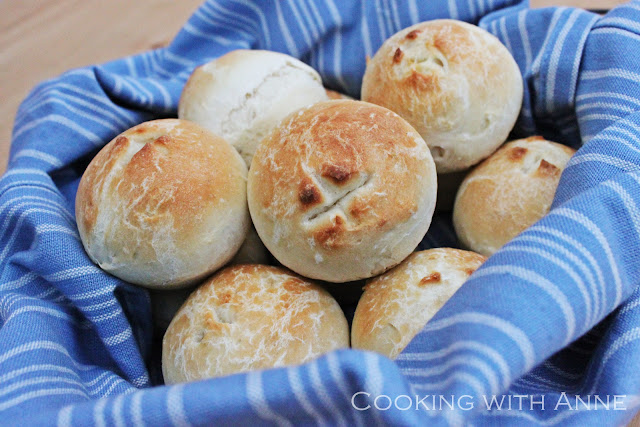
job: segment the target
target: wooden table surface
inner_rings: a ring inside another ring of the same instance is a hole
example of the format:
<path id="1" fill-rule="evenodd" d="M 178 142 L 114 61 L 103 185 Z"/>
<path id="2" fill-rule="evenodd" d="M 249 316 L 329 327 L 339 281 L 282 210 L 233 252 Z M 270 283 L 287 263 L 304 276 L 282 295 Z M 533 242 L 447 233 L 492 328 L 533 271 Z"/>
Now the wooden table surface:
<path id="1" fill-rule="evenodd" d="M 166 45 L 201 2 L 201 0 L 139 0 L 135 1 L 115 0 L 106 1 L 84 0 L 0 0 L 0 175 L 5 171 L 9 150 L 11 130 L 18 105 L 33 86 L 43 80 L 56 76 L 68 69 L 99 63 Z M 620 0 L 531 0 L 531 7 L 561 6 L 572 6 L 590 9 L 608 9 L 625 2 Z M 631 423 L 640 427 L 640 415 Z"/>

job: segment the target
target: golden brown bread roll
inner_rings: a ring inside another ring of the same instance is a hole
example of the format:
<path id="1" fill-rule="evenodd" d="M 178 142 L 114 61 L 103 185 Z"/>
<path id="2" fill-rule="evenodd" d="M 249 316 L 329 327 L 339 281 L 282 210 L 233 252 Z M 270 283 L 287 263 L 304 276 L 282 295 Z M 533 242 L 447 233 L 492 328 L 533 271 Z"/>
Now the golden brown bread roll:
<path id="1" fill-rule="evenodd" d="M 375 351 L 393 359 L 406 347 L 413 338 L 484 261 L 486 257 L 472 252 L 449 248 L 439 248 L 413 253 L 399 265 L 385 274 L 369 280 L 356 309 L 353 321 L 351 335 L 353 348 Z"/>
<path id="2" fill-rule="evenodd" d="M 469 173 L 463 181 L 457 193 L 453 214 L 453 223 L 461 243 L 467 248 L 489 256 L 548 213 L 563 169 L 575 150 L 561 144 L 544 140 L 542 137 L 531 137 L 509 142 Z"/>
<path id="3" fill-rule="evenodd" d="M 363 80 L 361 94 L 362 100 L 382 105 L 396 112 L 416 128 L 430 148 L 439 173 L 464 170 L 490 155 L 504 142 L 514 125 L 520 110 L 523 96 L 523 84 L 519 68 L 509 52 L 497 38 L 476 26 L 455 20 L 435 20 L 417 24 L 402 30 L 387 39 L 367 65 Z"/>
<path id="4" fill-rule="evenodd" d="M 246 264 L 226 268 L 215 275 L 193 293 L 177 313 L 164 336 L 162 356 L 162 367 L 165 383 L 171 384 L 259 369 L 301 364 L 330 351 L 349 346 L 349 334 L 347 321 L 337 302 L 319 286 L 281 268 Z"/>
<path id="5" fill-rule="evenodd" d="M 257 231 L 266 247 L 282 264 L 304 276 L 331 282 L 348 282 L 376 275 L 397 264 L 414 250 L 425 234 L 431 222 L 435 203 L 437 183 L 434 164 L 426 144 L 409 124 L 396 114 L 382 107 L 358 101 L 334 100 L 319 103 L 291 115 L 259 146 L 250 169 L 248 181 L 248 198 L 251 215 Z"/>
<path id="6" fill-rule="evenodd" d="M 235 147 L 249 166 L 257 145 L 283 118 L 302 107 L 328 99 L 319 74 L 313 69 L 297 59 L 282 53 L 260 50 L 240 50 L 232 51 L 194 70 L 183 90 L 179 104 L 178 117 L 196 122 L 224 138 Z"/>
<path id="7" fill-rule="evenodd" d="M 163 288 L 186 286 L 203 278 L 230 260 L 243 242 L 250 222 L 246 201 L 246 166 L 236 151 L 226 141 L 194 123 L 175 119 L 166 119 L 143 123 L 124 132 L 105 146 L 88 165 L 79 185 L 76 201 L 76 218 L 81 238 L 87 253 L 102 269 L 128 282 L 150 287 Z"/>

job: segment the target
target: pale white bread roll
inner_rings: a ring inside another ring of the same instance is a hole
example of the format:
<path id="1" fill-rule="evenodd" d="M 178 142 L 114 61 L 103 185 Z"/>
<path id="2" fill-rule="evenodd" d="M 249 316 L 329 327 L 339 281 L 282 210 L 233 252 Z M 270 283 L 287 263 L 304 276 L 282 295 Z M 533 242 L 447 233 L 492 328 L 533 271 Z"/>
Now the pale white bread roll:
<path id="1" fill-rule="evenodd" d="M 203 278 L 229 261 L 244 241 L 250 222 L 246 200 L 246 166 L 236 151 L 226 141 L 194 123 L 175 119 L 165 119 L 143 123 L 124 132 L 106 145 L 89 164 L 79 184 L 76 201 L 76 218 L 82 241 L 89 257 L 104 270 L 128 282 L 154 288 L 167 288 L 187 286 Z"/>
<path id="2" fill-rule="evenodd" d="M 472 252 L 449 248 L 438 248 L 413 253 L 398 266 L 382 275 L 369 280 L 354 314 L 351 333 L 352 348 L 374 351 L 393 359 L 406 347 L 413 338 L 464 283 L 467 279 L 485 260 L 484 256 Z"/>
<path id="3" fill-rule="evenodd" d="M 164 336 L 162 355 L 162 367 L 165 383 L 172 384 L 260 369 L 301 364 L 330 351 L 349 347 L 349 333 L 347 321 L 337 302 L 319 286 L 283 269 L 269 266 L 244 264 L 226 268 L 215 275 L 193 293 L 177 313 Z"/>
<path id="4" fill-rule="evenodd" d="M 284 117 L 305 106 L 328 99 L 319 74 L 313 69 L 297 59 L 282 53 L 259 50 L 235 50 L 195 69 L 184 87 L 179 104 L 178 117 L 196 122 L 224 138 L 235 147 L 249 166 L 257 145 Z"/>
<path id="5" fill-rule="evenodd" d="M 467 248 L 489 256 L 548 213 L 558 185 L 561 173 L 575 150 L 561 144 L 545 140 L 541 137 L 532 137 L 509 142 L 469 173 L 462 183 L 457 194 L 453 212 L 453 224 L 461 243 Z"/>
<path id="6" fill-rule="evenodd" d="M 398 115 L 383 107 L 359 101 L 331 100 L 314 105 L 291 115 L 259 146 L 250 169 L 248 181 L 248 201 L 253 222 L 264 244 L 279 262 L 301 275 L 330 282 L 347 282 L 370 277 L 391 268 L 411 253 L 427 232 L 433 215 L 437 188 L 435 167 L 427 146 L 414 129 Z"/>
<path id="7" fill-rule="evenodd" d="M 382 105 L 396 112 L 416 128 L 430 148 L 439 174 L 466 169 L 490 155 L 506 140 L 519 114 L 523 95 L 523 82 L 518 66 L 509 52 L 497 38 L 477 26 L 454 20 L 435 20 L 417 24 L 402 30 L 387 39 L 367 65 L 363 80 L 361 94 L 362 100 Z"/>

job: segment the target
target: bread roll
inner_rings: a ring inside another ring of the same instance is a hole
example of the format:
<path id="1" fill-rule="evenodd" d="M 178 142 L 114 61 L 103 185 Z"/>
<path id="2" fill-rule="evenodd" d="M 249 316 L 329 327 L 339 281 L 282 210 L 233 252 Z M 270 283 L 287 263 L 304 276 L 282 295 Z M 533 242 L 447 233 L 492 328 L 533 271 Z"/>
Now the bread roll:
<path id="1" fill-rule="evenodd" d="M 195 69 L 185 86 L 179 103 L 178 118 L 194 121 L 223 137 L 235 147 L 249 166 L 257 145 L 284 117 L 302 107 L 328 99 L 320 77 L 317 72 L 307 65 L 292 57 L 281 53 L 259 50 L 235 50 Z"/>
<path id="2" fill-rule="evenodd" d="M 504 142 L 514 125 L 520 110 L 523 96 L 523 82 L 518 66 L 509 52 L 494 36 L 474 25 L 452 20 L 436 20 L 417 24 L 395 34 L 385 42 L 367 65 L 362 84 L 362 100 L 382 105 L 396 112 L 416 128 L 430 148 L 439 174 L 463 170 L 477 163 L 491 154 Z"/>
<path id="3" fill-rule="evenodd" d="M 330 89 L 325 89 L 328 99 L 344 99 L 353 100 L 355 99 L 347 95 Z"/>
<path id="4" fill-rule="evenodd" d="M 431 222 L 436 198 L 436 180 L 435 167 L 427 146 L 414 129 L 396 114 L 382 107 L 358 101 L 333 100 L 316 104 L 290 116 L 269 136 L 263 140 L 255 155 L 248 178 L 248 198 L 251 215 L 257 231 L 266 247 L 282 264 L 304 276 L 331 282 L 348 282 L 376 275 L 397 264 L 414 250 L 425 234 Z"/>
<path id="5" fill-rule="evenodd" d="M 465 247 L 488 256 L 494 253 L 501 247 L 544 216 L 549 211 L 563 169 L 575 151 L 563 145 L 545 140 L 541 137 L 532 137 L 509 142 L 478 166 L 463 180 L 456 197 L 453 214 L 453 223 L 460 241 Z"/>
<path id="6" fill-rule="evenodd" d="M 250 222 L 246 201 L 246 166 L 236 151 L 226 141 L 194 123 L 175 119 L 149 121 L 125 131 L 105 146 L 89 164 L 80 182 L 76 199 L 76 218 L 81 238 L 89 257 L 104 270 L 128 282 L 153 288 L 168 288 L 186 286 L 203 278 L 230 260 L 243 242 Z"/>
<path id="7" fill-rule="evenodd" d="M 238 265 L 221 270 L 192 294 L 173 319 L 164 337 L 162 355 L 162 367 L 165 383 L 172 384 L 254 370 L 301 364 L 327 352 L 349 346 L 349 333 L 346 318 L 336 301 L 320 287 L 280 268 L 257 265 Z"/>
<path id="8" fill-rule="evenodd" d="M 352 324 L 351 339 L 353 348 L 375 351 L 393 359 L 406 347 L 413 338 L 485 260 L 484 256 L 471 252 L 448 248 L 438 248 L 419 252 L 415 252 L 399 265 L 388 272 L 369 281 L 356 309 Z"/>

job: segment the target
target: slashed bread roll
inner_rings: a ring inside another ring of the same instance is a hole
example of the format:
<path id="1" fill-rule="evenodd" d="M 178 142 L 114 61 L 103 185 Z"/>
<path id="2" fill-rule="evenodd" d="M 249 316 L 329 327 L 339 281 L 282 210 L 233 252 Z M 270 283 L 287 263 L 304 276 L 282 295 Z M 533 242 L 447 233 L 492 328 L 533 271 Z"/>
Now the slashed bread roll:
<path id="1" fill-rule="evenodd" d="M 375 351 L 393 359 L 406 347 L 413 338 L 462 285 L 467 279 L 485 260 L 484 256 L 472 252 L 449 248 L 438 248 L 413 253 L 399 265 L 388 272 L 369 281 L 355 311 L 351 332 L 352 348 Z"/>
<path id="2" fill-rule="evenodd" d="M 304 276 L 331 282 L 348 282 L 376 275 L 399 263 L 413 251 L 428 230 L 434 210 L 437 184 L 434 164 L 426 144 L 408 123 L 390 110 L 365 102 L 345 100 L 333 100 L 319 103 L 289 116 L 259 146 L 250 169 L 248 181 L 248 198 L 251 215 L 257 231 L 266 247 L 283 265 Z"/>
<path id="3" fill-rule="evenodd" d="M 523 96 L 523 82 L 518 66 L 509 52 L 497 38 L 477 26 L 454 20 L 435 20 L 417 24 L 402 30 L 387 39 L 367 65 L 362 84 L 362 100 L 381 105 L 393 110 L 414 126 L 429 146 L 439 174 L 467 169 L 493 153 L 507 138 L 514 125 L 520 110 Z"/>
<path id="4" fill-rule="evenodd" d="M 230 260 L 244 241 L 250 222 L 246 201 L 246 166 L 236 151 L 226 141 L 194 123 L 175 119 L 165 119 L 143 123 L 124 132 L 106 145 L 89 164 L 80 182 L 76 199 L 76 218 L 81 238 L 89 257 L 104 270 L 130 283 L 157 288 L 168 288 L 184 286 L 197 282 Z"/>
<path id="5" fill-rule="evenodd" d="M 249 166 L 257 145 L 283 118 L 302 107 L 328 99 L 319 74 L 312 68 L 295 58 L 281 53 L 261 50 L 240 50 L 232 51 L 194 70 L 183 90 L 179 104 L 178 117 L 196 122 L 224 138 L 235 147 Z"/>
<path id="6" fill-rule="evenodd" d="M 508 142 L 465 177 L 458 191 L 454 205 L 453 222 L 457 234 L 463 246 L 480 253 L 489 256 L 548 213 L 559 182 L 561 173 L 575 150 L 561 144 L 548 141 L 539 136 Z"/>
<path id="7" fill-rule="evenodd" d="M 169 326 L 163 340 L 162 367 L 165 383 L 172 384 L 260 369 L 301 364 L 330 351 L 349 346 L 349 333 L 347 321 L 337 302 L 321 287 L 283 269 L 269 266 L 244 264 L 226 268 L 220 271 L 194 292 L 180 309 Z"/>

